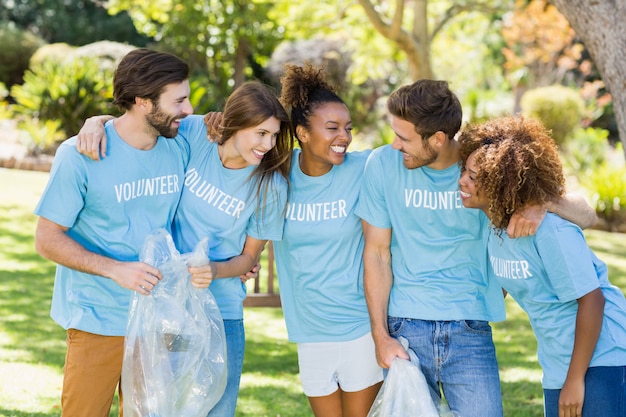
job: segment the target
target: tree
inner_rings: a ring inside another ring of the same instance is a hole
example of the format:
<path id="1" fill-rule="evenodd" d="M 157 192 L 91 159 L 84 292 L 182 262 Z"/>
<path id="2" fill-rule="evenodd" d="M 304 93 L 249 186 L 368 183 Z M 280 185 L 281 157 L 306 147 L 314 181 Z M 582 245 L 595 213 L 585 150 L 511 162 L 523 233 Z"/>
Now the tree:
<path id="1" fill-rule="evenodd" d="M 515 94 L 514 112 L 520 111 L 520 101 L 522 96 L 527 90 L 561 83 L 568 71 L 576 67 L 580 58 L 583 48 L 581 44 L 574 41 L 576 35 L 566 19 L 554 6 L 547 4 L 547 0 L 516 0 L 515 10 L 503 20 L 502 31 L 506 44 L 502 51 L 506 59 L 505 67 Z"/>
<path id="2" fill-rule="evenodd" d="M 257 70 L 269 60 L 273 50 L 282 38 L 282 29 L 267 15 L 272 3 L 243 0 L 108 0 L 107 7 L 111 14 L 124 10 L 128 11 L 139 31 L 158 40 L 161 47 L 174 53 L 187 61 L 195 72 L 202 72 L 209 75 L 207 81 L 212 84 L 218 97 L 222 98 L 228 95 L 233 88 L 249 78 L 263 78 L 263 73 Z"/>
<path id="3" fill-rule="evenodd" d="M 100 0 L 0 0 L 0 21 L 7 22 L 13 22 L 16 26 L 30 31 L 50 43 L 66 43 L 78 46 L 88 44 L 100 40 L 107 40 L 130 43 L 136 46 L 144 46 L 151 40 L 137 33 L 130 18 L 126 13 L 122 13 L 110 16 Z"/>
<path id="4" fill-rule="evenodd" d="M 504 10 L 508 2 L 490 0 L 478 1 L 459 0 L 443 3 L 430 0 L 395 0 L 392 5 L 390 0 L 380 0 L 375 3 L 371 0 L 358 0 L 376 30 L 382 35 L 393 42 L 406 54 L 409 66 L 409 74 L 413 80 L 421 78 L 433 78 L 430 47 L 432 40 L 448 23 L 452 19 L 462 13 L 473 11 L 480 11 L 488 13 Z M 429 7 L 433 4 L 439 6 L 437 12 L 429 15 Z"/>
<path id="5" fill-rule="evenodd" d="M 620 138 L 626 153 L 626 67 L 624 63 L 626 59 L 626 33 L 623 29 L 623 24 L 626 20 L 626 7 L 623 0 L 606 0 L 598 1 L 576 0 L 550 0 L 570 23 L 587 48 L 605 83 L 612 96 L 614 113 L 620 134 Z"/>

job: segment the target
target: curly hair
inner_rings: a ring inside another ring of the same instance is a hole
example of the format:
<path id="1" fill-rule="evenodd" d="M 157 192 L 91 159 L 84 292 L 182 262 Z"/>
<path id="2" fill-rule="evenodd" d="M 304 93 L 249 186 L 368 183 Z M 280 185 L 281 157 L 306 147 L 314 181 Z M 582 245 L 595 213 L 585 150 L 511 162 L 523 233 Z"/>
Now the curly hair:
<path id="1" fill-rule="evenodd" d="M 281 78 L 281 93 L 280 100 L 290 114 L 293 131 L 297 133 L 297 127 L 302 126 L 307 130 L 311 129 L 309 118 L 313 114 L 315 110 L 327 103 L 331 102 L 345 104 L 343 100 L 337 95 L 335 87 L 329 84 L 326 80 L 327 79 L 324 67 L 314 67 L 310 63 L 306 63 L 304 67 L 293 65 L 285 65 L 285 72 Z"/>
<path id="2" fill-rule="evenodd" d="M 487 212 L 494 227 L 501 230 L 507 227 L 513 213 L 530 205 L 543 204 L 556 199 L 564 193 L 565 179 L 556 144 L 548 131 L 538 120 L 521 116 L 505 116 L 482 123 L 466 126 L 458 139 L 460 144 L 461 168 L 465 171 L 467 158 L 474 152 L 477 172 L 474 179 L 476 187 L 489 203 Z"/>

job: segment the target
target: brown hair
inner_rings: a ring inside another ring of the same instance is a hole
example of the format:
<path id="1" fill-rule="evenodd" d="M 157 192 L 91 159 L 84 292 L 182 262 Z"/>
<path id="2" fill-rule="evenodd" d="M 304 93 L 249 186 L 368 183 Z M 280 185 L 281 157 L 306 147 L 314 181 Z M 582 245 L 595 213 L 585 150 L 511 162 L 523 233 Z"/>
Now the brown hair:
<path id="1" fill-rule="evenodd" d="M 404 86 L 393 92 L 388 99 L 387 104 L 388 111 L 395 116 L 411 123 L 415 126 L 415 130 L 424 140 L 441 130 L 452 140 L 461 127 L 462 119 L 462 107 L 458 98 L 449 88 L 447 82 L 427 79 L 421 79 L 409 85 Z"/>
<path id="2" fill-rule="evenodd" d="M 461 167 L 465 171 L 467 158 L 475 152 L 475 161 L 478 171 L 474 180 L 479 191 L 489 202 L 488 213 L 492 223 L 500 232 L 507 227 L 513 213 L 530 205 L 543 204 L 556 199 L 564 193 L 565 181 L 557 147 L 549 132 L 538 120 L 521 116 L 504 116 L 479 124 L 467 126 L 459 137 L 461 160 Z"/>
<path id="3" fill-rule="evenodd" d="M 287 113 L 280 103 L 275 93 L 268 86 L 255 81 L 249 81 L 237 88 L 228 98 L 225 104 L 220 129 L 220 136 L 219 143 L 223 144 L 241 130 L 257 126 L 273 116 L 280 121 L 280 128 L 276 140 L 276 145 L 264 155 L 260 163 L 254 170 L 251 177 L 255 183 L 257 200 L 262 207 L 261 197 L 266 196 L 274 174 L 280 174 L 289 184 L 289 173 L 293 143 L 293 136 L 290 121 Z"/>
<path id="4" fill-rule="evenodd" d="M 189 66 L 181 59 L 171 54 L 151 50 L 144 48 L 139 48 L 128 53 L 122 58 L 115 71 L 113 86 L 114 104 L 125 110 L 129 110 L 135 103 L 135 97 L 150 99 L 153 103 L 157 104 L 160 96 L 166 86 L 173 83 L 180 83 L 189 78 Z"/>

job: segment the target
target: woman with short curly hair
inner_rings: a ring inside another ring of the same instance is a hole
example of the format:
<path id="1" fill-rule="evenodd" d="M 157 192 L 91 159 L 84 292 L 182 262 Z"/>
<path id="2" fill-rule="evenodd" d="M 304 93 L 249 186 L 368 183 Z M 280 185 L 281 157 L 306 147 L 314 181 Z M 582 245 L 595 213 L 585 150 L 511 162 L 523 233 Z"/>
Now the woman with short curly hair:
<path id="1" fill-rule="evenodd" d="M 610 284 L 605 264 L 596 257 L 587 245 L 581 228 L 549 212 L 534 236 L 512 239 L 503 233 L 515 211 L 536 204 L 544 204 L 558 199 L 563 193 L 565 181 L 557 148 L 548 131 L 536 120 L 523 117 L 507 116 L 466 128 L 460 137 L 462 175 L 459 181 L 463 206 L 483 210 L 490 219 L 491 228 L 488 240 L 489 270 L 490 279 L 496 279 L 527 313 L 538 341 L 538 360 L 543 370 L 544 410 L 546 417 L 625 417 L 626 411 L 626 301 L 620 289 Z"/>

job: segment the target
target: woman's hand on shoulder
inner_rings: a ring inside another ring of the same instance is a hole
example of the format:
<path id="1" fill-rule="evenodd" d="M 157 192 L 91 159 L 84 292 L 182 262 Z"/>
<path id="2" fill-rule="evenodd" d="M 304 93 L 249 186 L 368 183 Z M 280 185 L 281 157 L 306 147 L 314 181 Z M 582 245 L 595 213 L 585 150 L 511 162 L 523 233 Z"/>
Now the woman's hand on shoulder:
<path id="1" fill-rule="evenodd" d="M 104 159 L 106 154 L 107 142 L 104 125 L 107 121 L 114 118 L 111 116 L 103 115 L 101 116 L 94 116 L 87 119 L 77 135 L 76 148 L 79 153 L 85 155 L 94 160 Z"/>
<path id="2" fill-rule="evenodd" d="M 218 141 L 221 135 L 220 130 L 220 126 L 223 116 L 223 112 L 210 112 L 205 114 L 204 119 L 205 124 L 207 128 L 207 139 L 211 142 Z"/>

